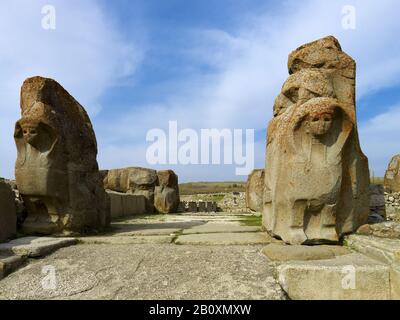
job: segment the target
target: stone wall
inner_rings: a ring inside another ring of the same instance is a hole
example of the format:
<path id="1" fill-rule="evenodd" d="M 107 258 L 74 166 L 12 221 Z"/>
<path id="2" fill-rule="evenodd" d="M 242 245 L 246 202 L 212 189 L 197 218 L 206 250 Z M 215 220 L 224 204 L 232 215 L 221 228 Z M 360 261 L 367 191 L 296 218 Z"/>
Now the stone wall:
<path id="1" fill-rule="evenodd" d="M 143 196 L 117 192 L 108 190 L 107 193 L 110 199 L 110 206 L 111 218 L 115 219 L 137 215 L 146 214 L 146 198 Z"/>

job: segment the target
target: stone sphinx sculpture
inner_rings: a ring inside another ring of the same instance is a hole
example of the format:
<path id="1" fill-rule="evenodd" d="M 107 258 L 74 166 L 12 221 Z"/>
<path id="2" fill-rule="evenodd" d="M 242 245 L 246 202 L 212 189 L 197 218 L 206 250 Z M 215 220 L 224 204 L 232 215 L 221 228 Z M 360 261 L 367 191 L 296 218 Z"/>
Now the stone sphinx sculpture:
<path id="1" fill-rule="evenodd" d="M 263 215 L 263 226 L 268 232 L 290 244 L 315 244 L 327 242 L 338 242 L 343 235 L 352 232 L 367 221 L 369 212 L 369 200 L 368 196 L 369 180 L 368 161 L 360 149 L 358 138 L 355 111 L 355 62 L 343 52 L 337 40 L 333 37 L 327 37 L 302 46 L 289 55 L 289 76 L 275 102 L 273 118 L 269 124 L 267 132 L 267 145 Z"/>
<path id="2" fill-rule="evenodd" d="M 22 118 L 16 123 L 14 137 L 18 153 L 15 169 L 16 183 L 25 203 L 28 215 L 22 226 L 22 232 L 29 234 L 61 234 L 84 233 L 104 228 L 109 222 L 109 206 L 98 168 L 97 159 L 97 141 L 89 117 L 84 109 L 63 87 L 54 80 L 40 77 L 28 78 L 23 84 L 21 91 L 21 108 Z"/>

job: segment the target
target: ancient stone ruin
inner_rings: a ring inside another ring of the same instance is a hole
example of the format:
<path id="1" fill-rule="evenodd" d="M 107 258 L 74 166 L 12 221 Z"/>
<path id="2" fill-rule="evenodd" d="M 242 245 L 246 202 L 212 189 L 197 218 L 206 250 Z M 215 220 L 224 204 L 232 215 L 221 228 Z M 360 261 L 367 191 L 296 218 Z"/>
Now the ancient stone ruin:
<path id="1" fill-rule="evenodd" d="M 264 175 L 264 169 L 254 169 L 248 177 L 246 185 L 246 206 L 251 210 L 257 212 L 262 212 L 263 206 L 263 193 L 265 176 Z"/>
<path id="2" fill-rule="evenodd" d="M 0 242 L 2 242 L 12 238 L 16 234 L 17 220 L 16 209 L 14 199 L 14 195 L 11 187 L 4 179 L 0 179 Z"/>
<path id="3" fill-rule="evenodd" d="M 400 155 L 396 155 L 392 157 L 392 158 L 385 173 L 384 180 L 384 185 L 385 189 L 389 192 L 400 192 L 400 171 L 399 173 L 400 165 Z"/>
<path id="4" fill-rule="evenodd" d="M 284 84 L 273 108 L 274 117 L 268 125 L 263 219 L 263 227 L 274 236 L 282 238 L 286 243 L 299 244 L 337 242 L 343 235 L 354 232 L 359 226 L 367 222 L 369 210 L 369 176 L 368 161 L 360 148 L 356 124 L 355 101 L 355 61 L 343 51 L 337 39 L 330 36 L 301 46 L 289 55 L 288 67 L 290 76 Z"/>
<path id="5" fill-rule="evenodd" d="M 22 226 L 22 231 L 27 234 L 52 234 L 83 233 L 103 229 L 109 222 L 109 212 L 107 198 L 102 183 L 97 164 L 97 141 L 89 117 L 84 109 L 60 84 L 53 80 L 41 77 L 28 78 L 23 84 L 21 91 L 21 110 L 22 118 L 16 122 L 14 137 L 18 153 L 15 168 L 16 183 L 24 201 L 28 214 Z"/>
<path id="6" fill-rule="evenodd" d="M 104 186 L 111 198 L 111 211 L 114 212 L 113 208 L 116 206 L 117 196 L 126 198 L 128 195 L 136 197 L 136 205 L 132 205 L 127 209 L 131 215 L 137 214 L 152 213 L 156 211 L 160 213 L 169 213 L 176 212 L 179 204 L 179 197 L 178 176 L 171 170 L 158 171 L 150 169 L 138 167 L 129 167 L 125 168 L 108 170 L 103 173 L 104 177 Z M 142 204 L 142 198 L 144 202 L 144 207 Z"/>

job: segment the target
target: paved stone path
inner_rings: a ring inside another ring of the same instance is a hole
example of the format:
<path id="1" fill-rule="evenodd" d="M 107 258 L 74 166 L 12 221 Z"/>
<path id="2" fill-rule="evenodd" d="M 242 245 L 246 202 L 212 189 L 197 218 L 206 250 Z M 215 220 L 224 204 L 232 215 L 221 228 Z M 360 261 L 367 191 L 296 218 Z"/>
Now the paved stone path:
<path id="1" fill-rule="evenodd" d="M 352 235 L 346 238 L 347 247 L 335 246 L 289 246 L 261 231 L 260 227 L 251 225 L 258 219 L 248 214 L 228 214 L 156 215 L 112 222 L 111 230 L 101 235 L 77 238 L 49 238 L 25 237 L 0 245 L 0 280 L 0 299 L 284 299 L 288 298 L 299 299 L 400 299 L 400 241 L 397 237 L 390 239 L 368 235 Z"/>
<path id="2" fill-rule="evenodd" d="M 40 259 L 28 259 L 21 268 L 0 281 L 0 299 L 285 299 L 286 296 L 274 276 L 275 269 L 261 251 L 264 246 L 273 240 L 257 227 L 244 225 L 247 215 L 220 214 L 216 215 L 186 215 L 151 216 L 147 218 L 124 220 L 113 223 L 111 232 L 101 236 L 78 238 L 80 244 L 59 249 L 55 252 Z M 56 286 L 48 289 L 49 285 L 49 269 L 55 272 Z"/>

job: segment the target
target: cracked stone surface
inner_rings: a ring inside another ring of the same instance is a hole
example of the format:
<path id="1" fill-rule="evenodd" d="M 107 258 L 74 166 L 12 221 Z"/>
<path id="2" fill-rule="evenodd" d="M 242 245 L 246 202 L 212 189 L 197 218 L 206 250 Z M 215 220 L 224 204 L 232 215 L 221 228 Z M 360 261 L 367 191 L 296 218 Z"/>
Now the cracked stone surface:
<path id="1" fill-rule="evenodd" d="M 260 253 L 262 246 L 198 246 L 166 244 L 135 244 L 123 245 L 82 244 L 61 249 L 43 259 L 32 261 L 26 266 L 4 279 L 0 283 L 0 299 L 285 299 L 285 294 L 273 276 L 274 268 L 270 266 L 265 256 Z M 41 286 L 45 278 L 41 271 L 47 266 L 54 267 L 57 285 L 55 290 L 46 290 Z"/>

